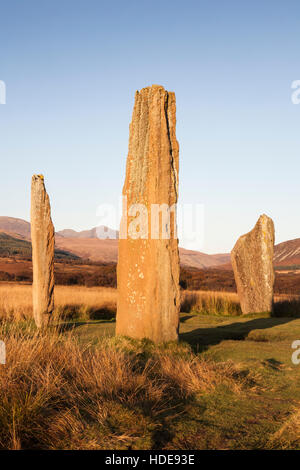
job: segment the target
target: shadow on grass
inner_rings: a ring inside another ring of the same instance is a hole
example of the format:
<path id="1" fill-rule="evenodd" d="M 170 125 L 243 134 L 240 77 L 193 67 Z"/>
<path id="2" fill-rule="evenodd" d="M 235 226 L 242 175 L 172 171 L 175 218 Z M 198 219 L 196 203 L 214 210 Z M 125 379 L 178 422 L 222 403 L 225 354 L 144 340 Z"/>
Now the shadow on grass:
<path id="1" fill-rule="evenodd" d="M 99 324 L 103 323 L 107 324 L 108 323 L 115 323 L 115 318 L 107 320 L 107 319 L 102 322 L 99 321 L 99 323 L 94 321 L 85 320 L 71 321 L 67 321 L 58 325 L 56 325 L 56 329 L 61 332 L 67 332 L 75 329 L 82 326 L 91 325 L 93 326 Z"/>
<path id="2" fill-rule="evenodd" d="M 181 316 L 180 319 L 180 323 L 183 323 L 192 318 L 194 318 L 194 315 L 184 315 L 186 316 Z"/>
<path id="3" fill-rule="evenodd" d="M 252 330 L 261 330 L 287 323 L 295 319 L 291 317 L 287 318 L 278 318 L 270 317 L 268 318 L 258 318 L 243 322 L 236 322 L 226 325 L 209 328 L 198 328 L 188 332 L 180 334 L 180 339 L 188 343 L 198 352 L 202 352 L 206 350 L 211 346 L 219 344 L 224 340 L 245 340 Z"/>
<path id="4" fill-rule="evenodd" d="M 273 317 L 285 317 L 300 318 L 300 299 L 298 298 L 294 298 L 296 299 L 291 299 L 283 300 L 275 302 L 274 307 Z"/>
<path id="5" fill-rule="evenodd" d="M 271 358 L 263 361 L 263 364 L 267 366 L 273 370 L 277 370 L 276 371 L 280 370 L 281 367 L 283 363 L 273 358 Z"/>
<path id="6" fill-rule="evenodd" d="M 116 311 L 115 307 L 108 305 L 102 306 L 101 308 L 89 307 L 82 304 L 66 304 L 66 305 L 58 307 L 56 311 L 57 316 L 62 320 L 86 320 L 84 321 L 93 320 L 110 320 L 116 316 Z"/>
<path id="7" fill-rule="evenodd" d="M 82 304 L 73 304 L 71 305 L 64 305 L 63 307 L 59 307 L 55 312 L 56 314 L 54 318 L 55 327 L 61 332 L 66 332 L 77 328 L 84 325 L 94 325 L 98 323 L 114 323 L 116 314 L 115 308 L 109 305 L 101 307 L 102 308 L 89 307 Z"/>

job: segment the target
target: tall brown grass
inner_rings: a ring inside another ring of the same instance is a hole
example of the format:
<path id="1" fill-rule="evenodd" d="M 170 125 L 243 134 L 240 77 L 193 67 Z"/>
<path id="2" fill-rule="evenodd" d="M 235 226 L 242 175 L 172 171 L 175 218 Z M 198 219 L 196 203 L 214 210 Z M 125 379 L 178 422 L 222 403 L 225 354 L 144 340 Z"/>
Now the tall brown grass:
<path id="1" fill-rule="evenodd" d="M 116 310 L 117 294 L 117 290 L 112 288 L 98 287 L 72 286 L 55 286 L 55 317 L 76 318 L 91 318 L 99 316 L 109 317 L 113 316 Z M 32 289 L 30 285 L 6 283 L 0 283 L 0 318 L 22 320 L 32 318 Z"/>
<path id="2" fill-rule="evenodd" d="M 115 316 L 117 303 L 117 290 L 113 288 L 76 286 L 55 286 L 55 308 L 54 319 L 110 319 Z M 224 292 L 192 291 L 181 291 L 181 311 L 187 313 L 198 313 L 210 315 L 220 315 L 237 316 L 242 314 L 237 294 Z M 19 320 L 29 319 L 32 318 L 32 293 L 30 285 L 7 283 L 0 283 L 0 318 Z M 300 299 L 295 296 L 281 295 L 275 297 L 275 303 L 274 316 L 300 316 Z"/>
<path id="3" fill-rule="evenodd" d="M 28 327 L 22 330 L 15 322 L 1 324 L 0 337 L 6 344 L 7 364 L 0 367 L 0 449 L 120 449 L 155 448 L 164 444 L 157 440 L 167 418 L 169 425 L 185 412 L 185 406 L 188 400 L 200 400 L 203 394 L 211 393 L 218 387 L 225 387 L 236 395 L 243 392 L 244 388 L 252 387 L 252 380 L 230 362 L 216 363 L 201 359 L 193 354 L 188 346 L 169 345 L 159 348 L 147 343 L 118 339 L 104 339 L 96 348 L 78 344 L 73 333 L 63 334 L 51 329 L 46 332 L 38 332 Z"/>
<path id="4" fill-rule="evenodd" d="M 225 315 L 234 316 L 242 314 L 237 294 L 233 293 L 219 292 L 195 291 L 182 291 L 181 310 L 182 312 L 191 313 L 197 313 L 219 315 Z"/>
<path id="5" fill-rule="evenodd" d="M 206 315 L 214 315 L 237 316 L 242 315 L 242 312 L 237 294 L 228 292 L 198 291 L 182 291 L 181 310 L 182 312 L 191 313 L 200 313 Z M 274 296 L 274 316 L 283 317 L 300 317 L 300 297 L 295 295 L 288 295 L 283 294 Z"/>

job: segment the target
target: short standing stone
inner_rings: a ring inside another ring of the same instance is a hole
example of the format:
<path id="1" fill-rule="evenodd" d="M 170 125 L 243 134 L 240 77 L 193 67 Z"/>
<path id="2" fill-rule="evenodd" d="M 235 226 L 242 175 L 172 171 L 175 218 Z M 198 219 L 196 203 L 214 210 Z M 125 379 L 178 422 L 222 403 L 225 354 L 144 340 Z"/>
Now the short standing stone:
<path id="1" fill-rule="evenodd" d="M 33 311 L 36 324 L 39 328 L 46 326 L 53 311 L 54 307 L 54 246 L 55 242 L 54 233 L 54 227 L 51 218 L 51 211 L 49 197 L 46 191 L 44 183 L 44 179 L 42 175 L 33 175 L 31 189 L 31 228 L 32 250 L 33 278 Z"/>
<path id="2" fill-rule="evenodd" d="M 136 93 L 130 132 L 125 184 L 123 190 L 123 197 L 127 199 L 127 208 L 124 206 L 120 233 L 117 277 L 118 281 L 118 300 L 116 334 L 139 338 L 148 338 L 156 342 L 170 341 L 178 338 L 180 300 L 179 283 L 179 265 L 178 242 L 176 231 L 176 210 L 173 212 L 178 196 L 178 179 L 179 149 L 176 137 L 176 109 L 175 94 L 167 91 L 161 86 L 153 85 Z M 151 210 L 157 210 L 159 205 L 164 210 L 171 209 L 171 220 L 161 224 L 166 233 L 158 229 L 157 218 L 151 216 Z M 127 235 L 128 239 L 121 239 Z"/>
<path id="3" fill-rule="evenodd" d="M 272 312 L 273 308 L 273 297 L 274 277 L 273 259 L 275 234 L 273 221 L 265 215 L 261 215 L 253 230 L 239 238 L 231 253 L 231 257 L 239 298 L 243 314 L 267 312 Z"/>

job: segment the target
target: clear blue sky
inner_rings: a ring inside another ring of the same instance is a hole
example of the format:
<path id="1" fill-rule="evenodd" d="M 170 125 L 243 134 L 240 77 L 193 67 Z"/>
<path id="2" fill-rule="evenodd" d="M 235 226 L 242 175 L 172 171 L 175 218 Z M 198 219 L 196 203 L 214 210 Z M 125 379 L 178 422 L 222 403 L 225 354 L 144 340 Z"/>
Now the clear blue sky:
<path id="1" fill-rule="evenodd" d="M 300 237 L 299 201 L 300 197 L 300 107 L 291 103 L 291 82 L 300 78 L 300 1 L 164 0 L 160 1 L 42 0 L 12 0 L 1 3 L 0 52 L 0 79 L 7 84 L 7 105 L 0 105 L 0 153 L 1 157 L 0 214 L 29 219 L 31 174 L 43 172 L 52 202 L 53 219 L 57 230 L 64 228 L 84 229 L 97 225 L 96 208 L 103 202 L 117 202 L 123 185 L 128 143 L 128 130 L 133 104 L 135 90 L 155 83 L 175 92 L 177 99 L 177 135 L 180 145 L 180 198 L 182 203 L 203 203 L 205 207 L 205 245 L 198 248 L 210 253 L 230 250 L 238 236 L 251 229 L 259 215 L 265 212 L 275 220 L 277 242 Z"/>

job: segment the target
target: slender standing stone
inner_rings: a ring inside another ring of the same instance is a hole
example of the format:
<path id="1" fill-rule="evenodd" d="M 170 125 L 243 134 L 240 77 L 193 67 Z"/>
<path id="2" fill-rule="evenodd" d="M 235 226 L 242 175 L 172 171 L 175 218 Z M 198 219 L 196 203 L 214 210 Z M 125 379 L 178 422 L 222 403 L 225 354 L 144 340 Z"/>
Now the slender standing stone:
<path id="1" fill-rule="evenodd" d="M 41 175 L 33 175 L 31 187 L 31 229 L 32 251 L 33 279 L 33 311 L 36 324 L 39 328 L 47 325 L 51 314 L 54 308 L 54 247 L 55 243 L 54 232 L 54 227 L 51 218 L 51 211 L 49 197 L 46 191 L 44 183 L 44 177 Z"/>
<path id="2" fill-rule="evenodd" d="M 244 314 L 253 313 L 272 312 L 273 308 L 273 291 L 275 275 L 273 265 L 274 245 L 275 237 L 274 224 L 271 218 L 261 215 L 253 230 L 239 238 L 231 253 L 231 258 L 239 297 L 242 310 Z"/>
<path id="3" fill-rule="evenodd" d="M 179 148 L 176 138 L 176 106 L 175 93 L 167 92 L 162 86 L 154 85 L 136 92 L 134 108 L 130 130 L 129 147 L 123 196 L 128 204 L 123 204 L 123 214 L 120 233 L 117 276 L 118 280 L 118 299 L 116 331 L 118 335 L 124 335 L 137 338 L 148 338 L 156 342 L 178 340 L 180 298 L 179 285 L 179 263 L 178 242 L 176 230 L 176 207 L 173 211 L 178 199 L 178 182 Z M 156 212 L 159 208 L 166 211 L 170 207 L 170 219 L 158 219 Z M 161 230 L 157 231 L 157 220 L 161 220 Z M 139 220 L 139 236 L 134 232 Z M 169 239 L 163 233 L 163 229 L 170 234 Z M 128 234 L 127 240 L 122 238 Z"/>

